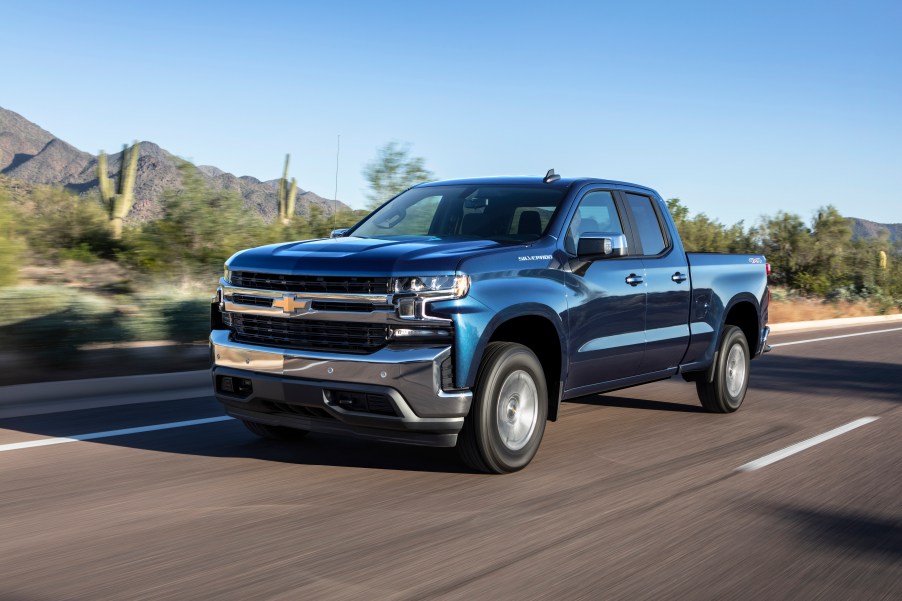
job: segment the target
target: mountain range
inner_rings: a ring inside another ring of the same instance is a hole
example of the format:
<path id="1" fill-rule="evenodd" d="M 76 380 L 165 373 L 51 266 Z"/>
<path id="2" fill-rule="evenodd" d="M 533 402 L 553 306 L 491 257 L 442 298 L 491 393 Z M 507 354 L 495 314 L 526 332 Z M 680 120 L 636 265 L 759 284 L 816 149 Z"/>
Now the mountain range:
<path id="1" fill-rule="evenodd" d="M 883 231 L 887 233 L 889 241 L 894 245 L 902 242 L 902 224 L 898 223 L 894 224 L 883 224 L 859 218 L 850 218 L 853 235 L 853 239 L 866 238 L 876 238 L 880 236 Z"/>
<path id="2" fill-rule="evenodd" d="M 0 107 L 0 174 L 12 179 L 35 184 L 60 185 L 78 194 L 94 193 L 98 189 L 97 156 L 78 149 L 16 113 Z M 181 160 L 155 143 L 144 141 L 139 143 L 139 153 L 134 194 L 135 202 L 127 220 L 141 222 L 159 217 L 162 212 L 160 197 L 165 190 L 181 188 L 181 176 L 178 167 Z M 250 176 L 236 176 L 213 166 L 198 166 L 198 172 L 210 188 L 236 191 L 244 199 L 245 205 L 268 221 L 274 220 L 278 213 L 278 179 L 262 181 Z M 305 215 L 313 205 L 319 206 L 326 215 L 348 207 L 343 202 L 326 199 L 312 192 L 299 189 L 296 206 L 296 214 Z M 122 152 L 108 155 L 108 168 L 110 177 L 117 182 Z"/>
<path id="3" fill-rule="evenodd" d="M 0 174 L 12 179 L 35 184 L 61 185 L 78 194 L 94 193 L 98 187 L 97 157 L 74 147 L 16 113 L 0 107 Z M 181 176 L 178 167 L 180 159 L 156 144 L 146 141 L 140 143 L 135 189 L 135 202 L 128 219 L 141 222 L 156 218 L 162 213 L 160 198 L 166 189 L 178 189 L 181 185 Z M 208 187 L 235 191 L 241 195 L 247 207 L 261 215 L 267 221 L 275 220 L 278 212 L 278 179 L 262 181 L 250 176 L 239 177 L 213 166 L 202 165 L 197 168 Z M 877 237 L 885 230 L 893 244 L 902 242 L 902 224 L 883 224 L 857 218 L 849 218 L 855 239 Z M 326 199 L 312 192 L 299 189 L 296 210 L 298 215 L 306 215 L 312 205 L 319 206 L 327 216 L 335 211 L 349 208 L 343 202 Z M 108 169 L 112 178 L 117 181 L 122 152 L 108 156 Z"/>

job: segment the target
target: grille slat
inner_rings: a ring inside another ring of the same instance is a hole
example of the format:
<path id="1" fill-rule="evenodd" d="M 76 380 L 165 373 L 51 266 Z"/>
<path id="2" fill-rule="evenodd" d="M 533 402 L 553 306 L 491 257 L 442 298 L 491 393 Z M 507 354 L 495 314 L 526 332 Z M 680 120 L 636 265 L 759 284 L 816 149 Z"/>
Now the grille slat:
<path id="1" fill-rule="evenodd" d="M 390 278 L 384 277 L 361 277 L 294 275 L 271 274 L 245 271 L 236 271 L 231 274 L 231 284 L 238 287 L 289 292 L 378 294 L 389 294 Z"/>
<path id="2" fill-rule="evenodd" d="M 236 303 L 264 307 L 271 307 L 273 299 L 266 297 L 259 297 L 247 295 L 241 295 L 237 294 L 232 297 L 232 300 Z"/>
<path id="3" fill-rule="evenodd" d="M 344 312 L 352 312 L 367 313 L 372 312 L 376 309 L 372 303 L 339 302 L 337 301 L 313 301 L 312 306 L 313 310 Z"/>
<path id="4" fill-rule="evenodd" d="M 233 313 L 231 317 L 233 332 L 235 341 L 300 350 L 337 351 L 364 354 L 373 352 L 386 345 L 388 329 L 385 324 L 349 322 L 323 322 Z"/>

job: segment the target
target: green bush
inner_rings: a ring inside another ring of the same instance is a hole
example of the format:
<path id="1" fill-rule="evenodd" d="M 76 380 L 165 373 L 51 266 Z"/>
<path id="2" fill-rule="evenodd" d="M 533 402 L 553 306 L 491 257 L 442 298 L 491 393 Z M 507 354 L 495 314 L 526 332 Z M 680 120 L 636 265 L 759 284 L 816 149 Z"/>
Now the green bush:
<path id="1" fill-rule="evenodd" d="M 164 274 L 174 279 L 208 277 L 221 272 L 223 262 L 237 250 L 258 245 L 267 238 L 262 218 L 246 209 L 242 198 L 235 192 L 208 189 L 194 166 L 185 162 L 180 166 L 183 189 L 165 192 L 162 198 L 163 216 L 159 219 L 126 231 L 124 238 L 126 248 L 119 257 L 142 271 L 155 274 Z"/>
<path id="2" fill-rule="evenodd" d="M 0 192 L 0 288 L 16 285 L 18 278 L 18 273 L 24 245 L 16 234 L 14 227 L 15 217 L 11 209 L 11 204 Z"/>
<path id="3" fill-rule="evenodd" d="M 52 361 L 62 363 L 75 363 L 78 347 L 91 342 L 108 342 L 123 339 L 116 310 L 108 300 L 86 293 L 64 293 L 54 287 L 0 289 L 0 345 L 39 361 Z"/>
<path id="4" fill-rule="evenodd" d="M 833 288 L 831 280 L 824 274 L 819 274 L 815 275 L 803 272 L 796 275 L 795 280 L 796 288 L 800 291 L 806 294 L 811 294 L 816 296 L 825 297 Z"/>
<path id="5" fill-rule="evenodd" d="M 0 328 L 49 314 L 64 311 L 70 299 L 57 288 L 50 286 L 40 286 L 38 287 L 19 287 L 0 290 Z"/>
<path id="6" fill-rule="evenodd" d="M 210 307 L 210 297 L 199 297 L 173 293 L 150 292 L 136 295 L 130 299 L 131 305 L 122 320 L 122 328 L 127 332 L 129 340 L 169 340 L 185 343 L 203 340 L 209 335 Z"/>
<path id="7" fill-rule="evenodd" d="M 205 339 L 209 331 L 209 297 L 192 297 L 181 294 L 149 293 L 113 300 L 84 292 L 63 293 L 55 286 L 13 288 L 0 290 L 0 345 L 36 360 L 69 363 L 75 362 L 79 347 L 94 343 L 107 343 L 166 340 L 186 343 Z"/>
<path id="8" fill-rule="evenodd" d="M 44 257 L 56 260 L 78 256 L 92 260 L 99 256 L 111 257 L 116 247 L 110 236 L 107 215 L 96 199 L 88 197 L 79 197 L 59 187 L 38 186 L 30 194 L 21 211 L 27 218 L 21 220 L 19 228 L 31 250 Z"/>

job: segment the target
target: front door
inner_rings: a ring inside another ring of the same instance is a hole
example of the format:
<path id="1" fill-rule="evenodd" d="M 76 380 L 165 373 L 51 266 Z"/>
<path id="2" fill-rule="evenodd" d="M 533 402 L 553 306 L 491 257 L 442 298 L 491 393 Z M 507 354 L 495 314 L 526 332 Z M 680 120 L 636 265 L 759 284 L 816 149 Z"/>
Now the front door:
<path id="1" fill-rule="evenodd" d="M 624 234 L 622 213 L 610 190 L 591 190 L 583 196 L 564 238 L 564 249 L 571 255 L 570 270 L 565 276 L 568 287 L 568 311 L 570 368 L 564 390 L 571 390 L 629 377 L 638 374 L 645 347 L 646 292 L 644 266 L 641 258 L 628 256 L 584 262 L 576 258 L 576 248 L 580 234 L 590 232 Z"/>

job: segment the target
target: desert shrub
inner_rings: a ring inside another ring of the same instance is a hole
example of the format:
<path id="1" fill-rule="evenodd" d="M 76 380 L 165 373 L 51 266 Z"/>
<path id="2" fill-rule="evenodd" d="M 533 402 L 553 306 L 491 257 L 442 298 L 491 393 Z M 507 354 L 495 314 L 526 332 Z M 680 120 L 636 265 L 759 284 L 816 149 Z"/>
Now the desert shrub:
<path id="1" fill-rule="evenodd" d="M 183 189 L 166 191 L 162 198 L 163 216 L 159 219 L 126 231 L 125 242 L 126 249 L 120 256 L 123 260 L 148 273 L 163 274 L 177 278 L 190 277 L 208 277 L 221 272 L 224 261 L 237 250 L 260 244 L 260 240 L 265 238 L 265 227 L 261 217 L 247 210 L 242 199 L 237 193 L 223 190 L 212 190 L 206 186 L 193 165 L 184 162 L 181 166 Z"/>
<path id="2" fill-rule="evenodd" d="M 39 255 L 50 259 L 73 258 L 77 256 L 90 260 L 100 256 L 111 256 L 116 248 L 109 232 L 107 215 L 96 199 L 89 197 L 79 197 L 59 187 L 37 186 L 30 194 L 22 207 L 23 218 L 20 222 L 19 228 L 30 249 Z"/>
<path id="3" fill-rule="evenodd" d="M 0 290 L 0 346 L 14 350 L 36 360 L 63 363 L 75 362 L 78 347 L 91 342 L 105 342 L 121 340 L 124 336 L 119 324 L 119 315 L 110 301 L 88 293 L 62 294 L 56 287 L 23 287 Z"/>
<path id="4" fill-rule="evenodd" d="M 155 291 L 139 294 L 134 296 L 121 321 L 121 326 L 128 336 L 128 340 L 170 340 L 178 342 L 192 342 L 205 339 L 209 333 L 210 311 L 210 298 L 206 296 L 202 297 L 185 295 L 177 292 L 166 292 Z"/>
<path id="5" fill-rule="evenodd" d="M 15 228 L 17 214 L 12 212 L 12 204 L 3 192 L 0 192 L 0 288 L 16 285 L 18 278 L 18 272 L 24 246 L 23 242 L 17 234 Z"/>

